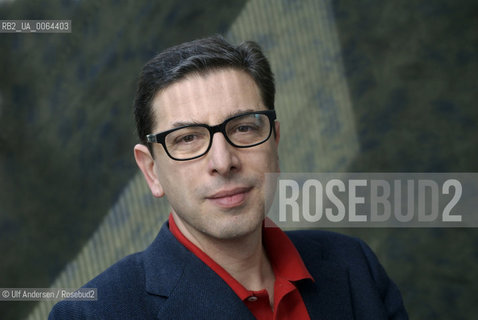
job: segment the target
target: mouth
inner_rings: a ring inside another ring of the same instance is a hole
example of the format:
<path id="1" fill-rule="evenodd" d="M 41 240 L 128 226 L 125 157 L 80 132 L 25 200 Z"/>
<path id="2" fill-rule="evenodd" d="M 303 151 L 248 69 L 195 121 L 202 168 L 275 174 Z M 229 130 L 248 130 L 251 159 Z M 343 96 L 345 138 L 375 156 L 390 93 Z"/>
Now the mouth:
<path id="1" fill-rule="evenodd" d="M 230 189 L 226 190 L 222 190 L 210 196 L 205 197 L 210 201 L 216 205 L 223 208 L 233 208 L 242 205 L 245 201 L 252 187 L 241 187 L 239 188 Z"/>

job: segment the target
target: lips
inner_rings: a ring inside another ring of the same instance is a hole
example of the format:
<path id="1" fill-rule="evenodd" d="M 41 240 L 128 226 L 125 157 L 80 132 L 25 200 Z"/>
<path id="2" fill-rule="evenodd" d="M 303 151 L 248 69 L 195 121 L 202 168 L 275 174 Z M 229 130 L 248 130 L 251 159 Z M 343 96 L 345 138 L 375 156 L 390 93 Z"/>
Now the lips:
<path id="1" fill-rule="evenodd" d="M 242 187 L 238 188 L 230 189 L 226 190 L 222 190 L 206 198 L 218 206 L 225 208 L 231 208 L 239 206 L 246 200 L 247 195 L 252 188 L 253 187 Z"/>

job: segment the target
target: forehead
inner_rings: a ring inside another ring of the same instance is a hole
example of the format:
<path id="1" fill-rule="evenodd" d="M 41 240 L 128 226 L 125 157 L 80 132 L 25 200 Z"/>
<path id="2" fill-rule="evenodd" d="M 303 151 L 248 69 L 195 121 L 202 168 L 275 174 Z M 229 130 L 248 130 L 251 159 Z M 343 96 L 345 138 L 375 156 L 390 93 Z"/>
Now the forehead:
<path id="1" fill-rule="evenodd" d="M 261 97 L 259 89 L 252 77 L 243 71 L 232 69 L 219 69 L 203 75 L 193 74 L 169 86 L 157 93 L 153 101 L 152 105 L 155 122 L 153 128 L 157 131 L 163 131 L 172 128 L 176 122 L 193 122 L 211 124 L 216 124 L 221 122 L 230 115 L 242 110 L 261 110 L 265 109 Z"/>

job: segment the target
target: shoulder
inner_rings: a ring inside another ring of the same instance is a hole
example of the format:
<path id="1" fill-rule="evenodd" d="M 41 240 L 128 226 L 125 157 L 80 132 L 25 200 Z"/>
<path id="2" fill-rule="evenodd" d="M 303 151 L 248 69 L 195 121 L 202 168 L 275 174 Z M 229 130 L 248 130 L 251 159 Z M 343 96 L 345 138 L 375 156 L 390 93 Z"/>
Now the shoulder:
<path id="1" fill-rule="evenodd" d="M 81 288 L 97 288 L 97 301 L 80 301 L 64 300 L 56 304 L 50 312 L 49 320 L 62 319 L 133 319 L 150 318 L 149 312 L 154 305 L 162 303 L 162 299 L 153 299 L 152 295 L 158 296 L 160 292 L 156 289 L 169 281 L 173 281 L 180 272 L 177 262 L 181 260 L 180 249 L 170 232 L 167 223 L 165 223 L 152 243 L 143 251 L 129 255 L 115 263 L 83 286 Z M 151 283 L 157 284 L 152 288 Z"/>
<path id="2" fill-rule="evenodd" d="M 144 292 L 144 281 L 145 283 L 143 255 L 144 251 L 127 256 L 108 268 L 83 286 L 81 288 L 93 288 L 97 289 L 96 301 L 66 300 L 58 302 L 51 311 L 49 316 L 49 320 L 62 319 L 103 319 L 103 315 L 104 310 L 118 310 L 117 306 L 129 304 L 141 298 L 140 292 Z M 124 318 L 123 314 L 118 318 Z"/>
<path id="3" fill-rule="evenodd" d="M 314 230 L 302 230 L 300 231 L 294 231 L 286 232 L 289 237 L 294 244 L 306 263 L 306 264 L 318 260 L 332 262 L 349 269 L 351 276 L 361 277 L 365 276 L 371 276 L 374 281 L 382 282 L 387 280 L 385 271 L 379 262 L 377 257 L 368 245 L 362 240 L 358 238 L 330 231 Z"/>
<path id="4" fill-rule="evenodd" d="M 340 260 L 344 258 L 348 259 L 362 257 L 365 252 L 372 252 L 365 242 L 358 238 L 330 231 L 314 230 L 301 230 L 299 231 L 287 231 L 286 233 L 299 251 L 305 253 L 311 251 L 316 252 L 314 253 L 320 252 L 321 257 L 324 259 Z"/>
<path id="5" fill-rule="evenodd" d="M 155 239 L 145 250 L 125 257 L 85 284 L 82 288 L 97 288 L 97 301 L 77 301 L 65 300 L 56 304 L 50 313 L 49 320 L 66 319 L 143 319 L 154 318 L 157 311 L 165 301 L 167 295 L 174 287 L 177 282 L 181 277 L 185 265 L 191 261 L 192 254 L 178 242 L 170 232 L 166 221 L 162 227 Z"/>
<path id="6" fill-rule="evenodd" d="M 89 282 L 84 287 L 88 286 L 101 288 L 103 290 L 110 290 L 127 285 L 129 286 L 134 283 L 144 282 L 144 251 L 142 252 L 135 253 L 125 257 L 112 265 Z"/>
<path id="7" fill-rule="evenodd" d="M 360 239 L 330 231 L 308 230 L 286 232 L 298 250 L 305 264 L 316 280 L 322 277 L 335 278 L 340 270 L 344 270 L 347 275 L 347 280 L 350 293 L 358 308 L 366 310 L 364 306 L 372 300 L 377 305 L 383 305 L 385 309 L 389 319 L 408 319 L 399 290 L 387 274 L 374 253 L 366 243 Z"/>

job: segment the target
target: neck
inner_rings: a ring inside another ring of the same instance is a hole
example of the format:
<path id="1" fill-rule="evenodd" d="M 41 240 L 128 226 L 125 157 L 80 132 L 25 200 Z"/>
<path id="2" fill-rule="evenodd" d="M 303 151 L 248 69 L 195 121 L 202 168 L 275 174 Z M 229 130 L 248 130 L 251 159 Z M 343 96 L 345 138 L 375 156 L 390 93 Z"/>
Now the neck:
<path id="1" fill-rule="evenodd" d="M 255 291 L 266 289 L 272 299 L 273 292 L 274 276 L 273 270 L 265 251 L 262 241 L 262 228 L 260 227 L 255 230 L 250 234 L 234 239 L 218 239 L 206 235 L 186 226 L 180 218 L 178 219 L 176 215 L 173 215 L 176 225 L 186 238 L 199 248 L 224 269 L 248 290 Z"/>

